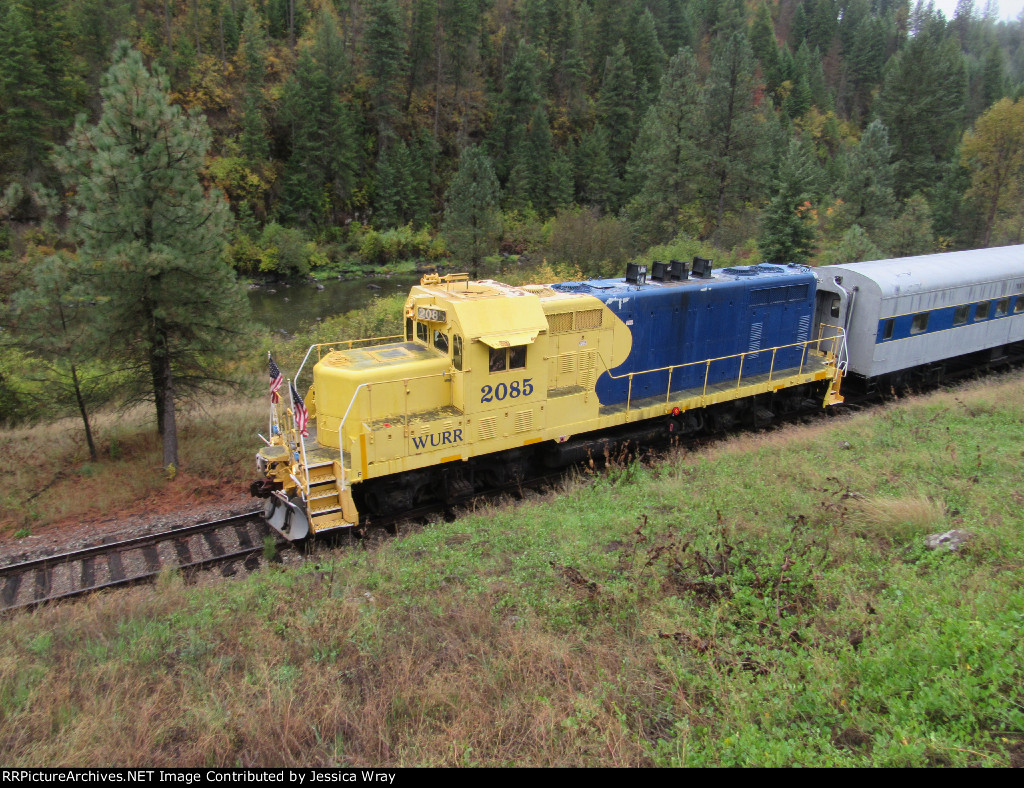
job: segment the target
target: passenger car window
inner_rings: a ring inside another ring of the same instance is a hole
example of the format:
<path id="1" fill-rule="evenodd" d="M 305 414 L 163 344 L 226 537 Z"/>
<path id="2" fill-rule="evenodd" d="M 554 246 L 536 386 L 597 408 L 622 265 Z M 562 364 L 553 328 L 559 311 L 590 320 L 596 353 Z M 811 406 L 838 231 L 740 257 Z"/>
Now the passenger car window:
<path id="1" fill-rule="evenodd" d="M 914 316 L 910 332 L 912 334 L 922 333 L 927 330 L 929 318 L 929 313 L 921 313 Z"/>
<path id="2" fill-rule="evenodd" d="M 1006 315 L 1009 309 L 1009 299 L 1001 299 L 996 303 L 995 316 L 998 317 Z"/>
<path id="3" fill-rule="evenodd" d="M 892 338 L 894 329 L 894 319 L 888 319 L 885 324 L 885 327 L 883 339 L 887 340 Z"/>
<path id="4" fill-rule="evenodd" d="M 1018 296 L 1015 303 L 1014 310 L 1014 314 L 1024 312 L 1024 296 Z"/>
<path id="5" fill-rule="evenodd" d="M 975 320 L 982 320 L 988 318 L 991 304 L 990 302 L 983 302 L 985 303 L 978 304 L 975 315 Z"/>
<path id="6" fill-rule="evenodd" d="M 965 324 L 968 320 L 970 307 L 969 305 L 963 305 L 956 308 L 953 318 L 953 325 L 957 326 Z"/>

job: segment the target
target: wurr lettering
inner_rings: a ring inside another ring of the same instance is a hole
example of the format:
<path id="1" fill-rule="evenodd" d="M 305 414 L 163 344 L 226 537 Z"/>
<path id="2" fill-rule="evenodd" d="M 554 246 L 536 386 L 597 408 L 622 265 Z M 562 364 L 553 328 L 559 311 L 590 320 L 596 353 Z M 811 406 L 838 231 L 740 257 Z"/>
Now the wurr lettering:
<path id="1" fill-rule="evenodd" d="M 455 429 L 421 436 L 413 436 L 412 440 L 415 448 L 421 450 L 429 446 L 435 448 L 450 444 L 463 442 L 462 429 Z"/>

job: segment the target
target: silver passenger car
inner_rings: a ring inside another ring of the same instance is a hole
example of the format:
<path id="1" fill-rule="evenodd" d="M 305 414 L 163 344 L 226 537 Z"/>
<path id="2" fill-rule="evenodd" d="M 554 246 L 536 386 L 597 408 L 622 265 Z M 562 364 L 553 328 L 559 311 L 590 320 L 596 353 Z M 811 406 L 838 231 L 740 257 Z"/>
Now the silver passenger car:
<path id="1" fill-rule="evenodd" d="M 989 350 L 996 359 L 1008 345 L 1024 340 L 1024 245 L 817 267 L 818 283 L 815 325 L 828 324 L 841 326 L 846 330 L 849 361 L 848 372 L 870 379 L 893 374 L 907 369 Z"/>

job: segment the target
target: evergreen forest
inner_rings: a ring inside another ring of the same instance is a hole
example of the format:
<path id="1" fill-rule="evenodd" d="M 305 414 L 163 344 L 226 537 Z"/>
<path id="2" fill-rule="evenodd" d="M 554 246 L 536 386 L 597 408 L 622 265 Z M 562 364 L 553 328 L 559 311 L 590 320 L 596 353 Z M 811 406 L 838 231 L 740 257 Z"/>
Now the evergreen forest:
<path id="1" fill-rule="evenodd" d="M 0 0 L 0 350 L 0 390 L 9 390 L 26 358 L 50 359 L 63 389 L 85 415 L 88 384 L 82 372 L 102 356 L 123 372 L 120 399 L 156 401 L 159 429 L 174 431 L 174 395 L 221 383 L 216 360 L 243 341 L 245 304 L 229 292 L 232 277 L 290 280 L 434 263 L 485 275 L 508 262 L 538 264 L 549 276 L 619 275 L 626 260 L 703 255 L 725 262 L 830 263 L 1022 242 L 1024 225 L 1024 19 L 1000 21 L 995 6 L 960 0 L 951 20 L 923 0 L 577 0 Z"/>
<path id="2" fill-rule="evenodd" d="M 79 113 L 91 120 L 99 114 L 101 80 L 117 41 L 126 39 L 152 68 L 164 71 L 172 103 L 204 115 L 212 133 L 201 180 L 226 195 L 236 222 L 225 242 L 229 262 L 239 273 L 302 276 L 339 259 L 360 258 L 370 265 L 404 257 L 441 258 L 543 250 L 549 257 L 630 254 L 682 237 L 775 262 L 847 260 L 1021 242 L 1024 140 L 1024 20 L 997 22 L 993 7 L 963 0 L 948 20 L 928 2 L 899 0 L 139 0 L 0 0 L 0 214 L 5 262 L 22 259 L 33 243 L 55 243 L 47 221 L 64 217 L 58 196 L 67 191 L 52 152 L 66 143 Z M 488 176 L 472 197 L 491 220 L 482 240 L 459 237 L 469 192 L 454 187 L 460 168 L 484 167 Z M 575 250 L 572 235 L 601 238 L 610 249 Z"/>

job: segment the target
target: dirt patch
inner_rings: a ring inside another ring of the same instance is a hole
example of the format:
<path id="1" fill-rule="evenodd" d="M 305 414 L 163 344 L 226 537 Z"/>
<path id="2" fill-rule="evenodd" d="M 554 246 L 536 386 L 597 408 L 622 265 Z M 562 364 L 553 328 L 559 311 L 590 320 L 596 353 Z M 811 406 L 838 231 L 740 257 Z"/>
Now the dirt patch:
<path id="1" fill-rule="evenodd" d="M 0 537 L 0 566 L 43 556 L 57 554 L 104 542 L 120 540 L 257 510 L 260 506 L 241 485 L 224 480 L 220 482 L 182 474 L 164 486 L 158 493 L 133 502 L 115 512 L 98 512 L 72 517 L 33 527 L 31 536 L 16 538 L 8 533 Z"/>

